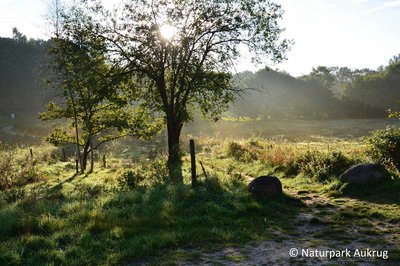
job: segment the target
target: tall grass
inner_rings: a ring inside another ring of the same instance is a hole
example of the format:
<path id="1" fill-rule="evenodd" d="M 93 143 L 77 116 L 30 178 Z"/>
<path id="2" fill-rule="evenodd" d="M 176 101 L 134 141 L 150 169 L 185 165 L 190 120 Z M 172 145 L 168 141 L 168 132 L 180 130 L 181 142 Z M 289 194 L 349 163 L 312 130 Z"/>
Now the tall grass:
<path id="1" fill-rule="evenodd" d="M 19 187 L 33 182 L 37 182 L 41 180 L 40 170 L 42 165 L 51 163 L 56 161 L 55 149 L 48 145 L 38 147 L 32 152 L 33 156 L 32 158 L 31 156 L 29 147 L 19 146 L 14 147 L 0 144 L 0 190 L 7 190 L 15 187 Z"/>
<path id="2" fill-rule="evenodd" d="M 339 142 L 315 143 L 293 143 L 285 141 L 281 141 L 262 139 L 257 140 L 251 139 L 248 141 L 236 141 L 230 140 L 225 143 L 226 156 L 242 162 L 255 162 L 268 168 L 274 169 L 273 171 L 281 172 L 286 175 L 294 175 L 303 174 L 319 181 L 324 181 L 337 177 L 344 171 L 352 165 L 365 161 L 371 161 L 365 154 L 366 145 L 362 143 L 353 143 L 351 148 Z"/>

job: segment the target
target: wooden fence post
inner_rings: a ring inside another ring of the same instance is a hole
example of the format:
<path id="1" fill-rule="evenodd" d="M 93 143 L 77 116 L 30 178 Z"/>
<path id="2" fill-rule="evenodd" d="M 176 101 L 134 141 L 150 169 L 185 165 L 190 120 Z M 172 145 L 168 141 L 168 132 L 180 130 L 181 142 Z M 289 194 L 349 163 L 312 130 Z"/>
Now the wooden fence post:
<path id="1" fill-rule="evenodd" d="M 191 172 L 192 186 L 193 188 L 196 187 L 197 183 L 196 176 L 196 168 L 195 151 L 195 147 L 194 140 L 192 139 L 190 139 L 190 147 L 191 165 Z"/>
<path id="2" fill-rule="evenodd" d="M 76 173 L 77 175 L 79 172 L 79 168 L 78 159 L 75 159 Z"/>
<path id="3" fill-rule="evenodd" d="M 30 149 L 30 157 L 32 161 L 33 159 L 33 151 L 31 147 Z"/>
<path id="4" fill-rule="evenodd" d="M 66 160 L 66 155 L 65 150 L 66 149 L 62 148 L 62 161 L 65 162 Z"/>
<path id="5" fill-rule="evenodd" d="M 103 167 L 106 168 L 106 156 L 107 155 L 103 154 Z"/>

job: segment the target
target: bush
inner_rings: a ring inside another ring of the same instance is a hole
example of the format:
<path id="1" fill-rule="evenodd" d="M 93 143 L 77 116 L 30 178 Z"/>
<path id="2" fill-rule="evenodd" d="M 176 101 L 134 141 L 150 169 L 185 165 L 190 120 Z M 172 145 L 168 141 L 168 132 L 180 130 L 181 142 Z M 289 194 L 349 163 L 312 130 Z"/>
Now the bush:
<path id="1" fill-rule="evenodd" d="M 345 156 L 340 152 L 334 151 L 328 154 L 317 151 L 308 151 L 297 159 L 294 164 L 298 171 L 307 175 L 310 175 L 318 181 L 322 181 L 329 180 L 330 178 L 339 176 L 343 172 L 356 162 Z"/>
<path id="2" fill-rule="evenodd" d="M 136 188 L 140 186 L 150 186 L 156 184 L 165 182 L 168 178 L 169 174 L 168 173 L 168 169 L 165 163 L 167 159 L 164 157 L 159 157 L 151 161 L 145 161 L 133 169 L 125 171 L 122 175 L 118 177 L 118 184 L 120 188 L 125 189 L 132 189 Z"/>
<path id="3" fill-rule="evenodd" d="M 0 156 L 0 190 L 3 190 L 8 188 L 11 184 L 11 174 L 14 172 L 13 155 L 11 152 L 3 152 Z"/>
<path id="4" fill-rule="evenodd" d="M 34 147 L 33 152 L 33 160 L 31 157 L 27 148 L 23 146 L 17 147 L 0 144 L 0 190 L 7 190 L 16 187 L 20 187 L 32 183 L 40 181 L 41 172 L 39 170 L 41 165 L 46 163 L 50 164 L 55 162 L 55 150 L 48 146 L 38 147 Z"/>
<path id="5" fill-rule="evenodd" d="M 15 151 L 3 151 L 0 157 L 0 190 L 4 190 L 34 182 L 39 181 L 39 176 L 35 167 L 28 159 L 19 160 L 15 158 Z"/>
<path id="6" fill-rule="evenodd" d="M 255 145 L 250 144 L 250 147 L 231 141 L 228 144 L 226 152 L 227 152 L 227 156 L 235 158 L 237 160 L 248 162 L 249 162 L 253 161 L 257 159 L 257 152 L 258 146 L 253 146 Z"/>
<path id="7" fill-rule="evenodd" d="M 240 160 L 246 150 L 238 143 L 232 141 L 228 143 L 227 150 L 227 156 L 232 157 L 238 160 Z"/>
<path id="8" fill-rule="evenodd" d="M 133 189 L 138 187 L 140 182 L 142 182 L 146 177 L 140 173 L 136 172 L 135 172 L 132 170 L 126 170 L 122 175 L 118 177 L 118 182 L 119 186 L 123 189 Z"/>
<path id="9" fill-rule="evenodd" d="M 10 203 L 15 202 L 20 199 L 21 199 L 25 196 L 25 192 L 23 189 L 17 188 L 11 188 L 3 193 L 3 196 L 6 202 Z"/>
<path id="10" fill-rule="evenodd" d="M 20 257 L 19 257 L 17 252 L 14 250 L 10 250 L 7 246 L 1 243 L 0 244 L 0 265 L 22 265 Z"/>
<path id="11" fill-rule="evenodd" d="M 368 140 L 371 145 L 370 149 L 366 153 L 376 162 L 384 164 L 390 167 L 394 167 L 400 170 L 400 130 L 395 128 L 386 128 L 386 129 L 374 131 L 371 137 L 368 138 Z"/>

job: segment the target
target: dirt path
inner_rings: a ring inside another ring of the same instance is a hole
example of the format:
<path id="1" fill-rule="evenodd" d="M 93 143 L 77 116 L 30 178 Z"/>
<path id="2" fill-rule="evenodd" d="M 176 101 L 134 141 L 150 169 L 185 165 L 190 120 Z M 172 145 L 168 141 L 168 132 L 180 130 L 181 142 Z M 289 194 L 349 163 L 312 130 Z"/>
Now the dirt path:
<path id="1" fill-rule="evenodd" d="M 252 242 L 242 247 L 229 247 L 213 252 L 205 252 L 194 261 L 177 263 L 180 265 L 350 265 L 399 265 L 395 262 L 391 262 L 382 258 L 383 254 L 379 253 L 373 254 L 372 250 L 381 251 L 396 248 L 400 245 L 398 235 L 391 233 L 389 229 L 395 225 L 372 219 L 367 222 L 365 228 L 359 224 L 332 221 L 334 215 L 347 206 L 340 202 L 361 204 L 357 200 L 349 199 L 333 199 L 304 191 L 285 191 L 290 195 L 301 199 L 307 205 L 307 211 L 299 213 L 294 222 L 295 227 L 293 232 L 275 232 L 271 240 L 266 241 Z M 335 257 L 330 259 L 328 254 L 319 253 L 321 257 L 306 255 L 316 251 L 343 251 L 341 257 Z M 361 252 L 369 248 L 371 253 L 364 255 L 371 257 L 362 257 L 363 255 L 355 253 L 357 249 Z"/>

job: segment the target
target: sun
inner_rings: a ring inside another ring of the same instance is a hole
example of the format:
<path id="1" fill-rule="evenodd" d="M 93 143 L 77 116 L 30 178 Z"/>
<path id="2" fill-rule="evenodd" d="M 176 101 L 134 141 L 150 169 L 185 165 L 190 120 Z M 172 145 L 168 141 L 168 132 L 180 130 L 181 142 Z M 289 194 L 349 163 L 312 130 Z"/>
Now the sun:
<path id="1" fill-rule="evenodd" d="M 164 39 L 169 40 L 174 36 L 176 32 L 176 28 L 170 25 L 166 24 L 165 24 L 160 27 L 160 33 L 161 35 Z"/>

